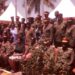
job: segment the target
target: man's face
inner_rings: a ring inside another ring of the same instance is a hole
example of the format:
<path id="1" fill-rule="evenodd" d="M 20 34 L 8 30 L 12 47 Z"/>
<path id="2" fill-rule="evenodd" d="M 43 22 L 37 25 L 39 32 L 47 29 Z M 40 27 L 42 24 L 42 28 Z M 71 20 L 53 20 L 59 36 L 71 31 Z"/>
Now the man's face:
<path id="1" fill-rule="evenodd" d="M 37 15 L 37 19 L 40 20 L 41 20 L 41 16 L 39 15 Z"/>
<path id="2" fill-rule="evenodd" d="M 58 16 L 58 21 L 60 24 L 63 20 L 64 19 L 60 16 Z"/>
<path id="3" fill-rule="evenodd" d="M 45 18 L 48 18 L 49 14 L 49 12 L 45 12 L 44 15 Z"/>
<path id="4" fill-rule="evenodd" d="M 59 15 L 59 12 L 57 10 L 55 13 L 55 14 L 56 19 Z"/>
<path id="5" fill-rule="evenodd" d="M 48 14 L 44 14 L 44 17 L 47 18 L 48 18 Z"/>
<path id="6" fill-rule="evenodd" d="M 11 21 L 14 22 L 14 18 L 12 17 L 11 16 Z"/>
<path id="7" fill-rule="evenodd" d="M 19 18 L 16 18 L 16 21 L 19 22 Z"/>
<path id="8" fill-rule="evenodd" d="M 21 22 L 24 23 L 25 22 L 25 18 L 24 20 L 23 18 Z"/>

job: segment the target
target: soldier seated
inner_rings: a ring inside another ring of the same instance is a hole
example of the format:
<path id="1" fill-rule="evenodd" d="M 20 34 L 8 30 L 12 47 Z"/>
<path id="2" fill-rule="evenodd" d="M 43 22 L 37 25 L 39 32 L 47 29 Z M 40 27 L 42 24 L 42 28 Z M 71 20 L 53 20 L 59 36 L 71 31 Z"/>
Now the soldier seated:
<path id="1" fill-rule="evenodd" d="M 62 67 L 61 65 L 62 69 L 62 74 L 65 75 L 69 75 L 70 74 L 71 64 L 73 63 L 74 57 L 74 52 L 72 48 L 69 48 L 69 44 L 68 46 L 69 40 L 68 42 L 67 38 L 63 38 L 62 43 L 62 52 L 61 59 Z"/>

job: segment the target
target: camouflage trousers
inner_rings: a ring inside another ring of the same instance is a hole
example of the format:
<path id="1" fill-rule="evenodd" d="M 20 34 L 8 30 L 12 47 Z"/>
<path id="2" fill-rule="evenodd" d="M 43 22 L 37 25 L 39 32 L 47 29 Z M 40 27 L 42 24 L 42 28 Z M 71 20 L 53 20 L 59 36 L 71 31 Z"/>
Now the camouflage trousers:
<path id="1" fill-rule="evenodd" d="M 61 65 L 61 68 L 55 71 L 55 75 L 70 75 L 70 67 L 68 66 L 64 68 L 63 69 Z"/>

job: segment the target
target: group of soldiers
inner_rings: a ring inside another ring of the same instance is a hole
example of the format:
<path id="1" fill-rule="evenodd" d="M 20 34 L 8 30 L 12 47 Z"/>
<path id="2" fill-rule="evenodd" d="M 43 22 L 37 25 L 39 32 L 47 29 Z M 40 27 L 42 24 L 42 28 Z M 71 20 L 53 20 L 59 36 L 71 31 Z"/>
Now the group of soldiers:
<path id="1" fill-rule="evenodd" d="M 74 58 L 74 53 L 75 45 L 74 47 L 75 43 L 74 45 L 75 42 L 74 37 L 75 39 L 74 35 L 75 27 L 74 23 L 75 24 L 73 19 L 67 20 L 69 21 L 64 21 L 63 16 L 62 14 L 57 11 L 55 13 L 55 18 L 53 19 L 51 19 L 48 17 L 49 13 L 47 12 L 44 13 L 44 17 L 46 17 L 42 20 L 40 15 L 38 15 L 34 21 L 34 22 L 31 26 L 31 28 L 28 34 L 27 33 L 27 38 L 29 39 L 28 37 L 33 34 L 33 36 L 31 38 L 31 44 L 29 44 L 28 52 L 32 53 L 31 59 L 22 63 L 24 74 L 25 75 L 31 75 L 29 74 L 36 75 L 71 75 L 72 69 L 72 65 L 75 59 Z"/>
<path id="2" fill-rule="evenodd" d="M 25 19 L 23 18 L 22 18 L 20 23 L 19 18 L 19 17 L 16 18 L 16 22 L 15 22 L 13 17 L 11 17 L 11 22 L 5 29 L 1 31 L 0 29 L 0 36 L 3 36 L 3 38 L 0 37 L 0 53 L 2 52 L 2 55 L 1 53 L 0 57 L 2 56 L 4 60 L 5 62 L 7 56 L 7 59 L 11 56 L 12 56 L 14 52 L 17 53 L 23 53 L 23 57 L 25 55 L 22 60 L 21 63 L 21 67 L 24 75 L 31 75 L 29 74 L 36 75 L 71 75 L 71 74 L 70 70 L 72 69 L 72 65 L 74 61 L 74 57 L 75 41 L 75 22 L 71 17 L 71 19 L 66 21 L 66 20 L 63 19 L 63 14 L 57 11 L 55 13 L 55 18 L 53 19 L 51 19 L 47 16 L 49 16 L 49 12 L 45 11 L 47 12 L 44 12 L 44 16 L 42 18 L 42 16 L 38 14 L 36 18 L 29 17 L 27 23 L 25 23 Z M 26 60 L 26 55 L 29 53 L 31 53 L 31 55 Z M 7 47 L 6 48 L 2 48 L 2 46 L 3 43 L 3 47 Z M 7 51 L 7 55 L 6 57 L 5 54 Z M 3 40 L 2 42 L 1 40 L 2 38 Z M 10 44 L 11 48 L 9 46 Z"/>

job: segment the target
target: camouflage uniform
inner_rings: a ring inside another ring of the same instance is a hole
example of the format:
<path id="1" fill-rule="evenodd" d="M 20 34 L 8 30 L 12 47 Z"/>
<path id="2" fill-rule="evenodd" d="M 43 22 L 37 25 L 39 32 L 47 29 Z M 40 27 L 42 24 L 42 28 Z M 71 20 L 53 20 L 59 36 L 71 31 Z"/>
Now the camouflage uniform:
<path id="1" fill-rule="evenodd" d="M 14 44 L 9 42 L 8 40 L 5 44 L 2 44 L 2 53 L 4 53 L 8 55 L 8 57 L 11 53 L 12 55 L 12 51 L 13 52 L 15 48 Z"/>
<path id="2" fill-rule="evenodd" d="M 65 22 L 63 20 L 63 22 L 59 24 L 60 23 L 56 22 L 54 24 L 55 33 L 54 34 L 55 39 L 54 37 L 55 43 L 55 45 L 61 45 L 61 41 L 62 39 L 65 35 L 64 36 L 65 32 Z"/>
<path id="3" fill-rule="evenodd" d="M 47 16 L 49 16 L 49 12 L 45 11 L 47 12 L 44 12 L 44 19 L 42 20 L 43 28 L 43 32 L 45 32 L 48 28 L 47 27 L 51 28 L 48 26 L 50 25 L 51 27 L 50 23 L 51 19 Z M 46 28 L 47 28 L 47 29 L 46 30 Z"/>
<path id="4" fill-rule="evenodd" d="M 14 45 L 8 42 L 4 44 L 2 44 L 2 48 L 1 49 L 2 51 L 1 56 L 2 60 L 4 63 L 3 62 L 3 67 L 9 68 L 10 67 L 8 62 L 9 56 L 11 56 L 13 53 L 15 48 Z"/>
<path id="5" fill-rule="evenodd" d="M 54 52 L 55 46 L 53 45 L 51 46 L 50 47 L 45 53 L 44 56 L 44 65 L 43 74 L 46 75 L 55 75 L 54 70 L 53 66 L 54 68 Z"/>
<path id="6" fill-rule="evenodd" d="M 40 19 L 39 21 L 37 20 L 33 23 L 32 27 L 33 25 L 34 31 L 34 38 L 37 40 L 39 40 L 41 36 L 42 32 L 42 24 Z"/>
<path id="7" fill-rule="evenodd" d="M 54 38 L 53 34 L 54 28 L 53 29 L 53 24 L 51 24 L 49 19 L 47 20 L 48 19 L 44 19 L 43 22 L 43 35 L 45 35 L 49 37 L 51 39 L 49 39 L 52 44 L 53 40 L 53 36 Z"/>
<path id="8" fill-rule="evenodd" d="M 29 53 L 30 52 L 33 54 L 31 59 L 29 61 L 25 61 L 27 62 L 25 63 L 26 62 L 22 63 L 22 71 L 28 72 L 25 74 L 27 75 L 31 74 L 34 75 L 39 75 L 43 74 L 44 70 L 43 71 L 44 63 L 43 59 L 44 55 L 43 57 L 44 54 L 47 50 L 49 46 L 46 45 L 49 44 L 49 40 L 47 36 L 43 36 L 40 40 L 29 49 Z M 24 67 L 23 68 L 23 66 L 24 66 Z M 32 68 L 29 68 L 30 67 Z"/>
<path id="9" fill-rule="evenodd" d="M 35 43 L 34 36 L 34 28 L 32 26 L 29 31 L 26 32 L 26 44 L 30 45 L 29 46 L 34 44 Z"/>
<path id="10" fill-rule="evenodd" d="M 54 70 L 57 75 L 69 75 L 70 73 L 69 72 L 71 68 L 71 65 L 73 61 L 74 57 L 74 53 L 72 49 L 71 48 L 67 48 L 67 50 L 65 51 L 63 51 L 62 47 L 60 47 L 58 48 L 58 52 L 57 61 L 55 63 Z"/>
<path id="11" fill-rule="evenodd" d="M 69 41 L 69 45 L 73 48 L 75 48 L 75 25 L 72 25 L 72 26 L 66 29 L 66 37 L 68 37 Z"/>
<path id="12" fill-rule="evenodd" d="M 44 65 L 45 63 L 44 68 L 44 74 L 46 75 L 50 74 L 51 75 L 69 75 L 69 70 L 71 69 L 71 65 L 73 61 L 74 57 L 74 53 L 72 49 L 70 48 L 69 48 L 65 51 L 63 51 L 62 47 L 55 48 L 55 46 L 50 46 L 50 48 L 45 52 L 44 59 Z"/>
<path id="13" fill-rule="evenodd" d="M 43 64 L 43 55 L 42 46 L 38 44 L 34 47 L 32 48 L 31 48 L 29 52 L 33 53 L 32 54 L 32 58 L 30 60 L 24 61 L 21 63 L 22 69 L 24 75 L 31 75 L 29 74 L 34 75 L 41 75 L 42 74 Z"/>

